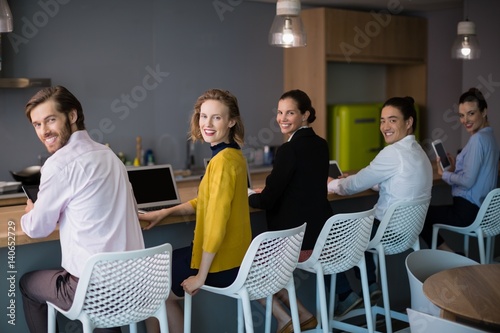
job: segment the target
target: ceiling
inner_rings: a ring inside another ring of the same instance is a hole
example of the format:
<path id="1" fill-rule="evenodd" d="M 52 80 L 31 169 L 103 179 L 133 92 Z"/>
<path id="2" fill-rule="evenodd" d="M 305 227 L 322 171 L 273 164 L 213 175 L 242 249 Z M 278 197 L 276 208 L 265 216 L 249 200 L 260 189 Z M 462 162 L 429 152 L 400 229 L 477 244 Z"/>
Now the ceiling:
<path id="1" fill-rule="evenodd" d="M 389 6 L 398 8 L 401 7 L 403 12 L 420 12 L 441 10 L 459 8 L 463 6 L 463 0 L 301 0 L 302 7 L 308 7 L 312 6 L 317 7 L 328 7 L 343 8 L 365 10 L 380 10 L 385 9 Z M 276 3 L 276 0 L 249 0 L 251 1 L 271 3 Z"/>

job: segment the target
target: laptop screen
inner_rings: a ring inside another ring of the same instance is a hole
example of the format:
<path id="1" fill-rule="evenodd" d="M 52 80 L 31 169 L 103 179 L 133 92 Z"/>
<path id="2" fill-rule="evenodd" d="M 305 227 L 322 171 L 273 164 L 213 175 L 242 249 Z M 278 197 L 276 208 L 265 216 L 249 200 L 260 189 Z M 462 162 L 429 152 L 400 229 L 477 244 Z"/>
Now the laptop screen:
<path id="1" fill-rule="evenodd" d="M 144 208 L 176 204 L 181 203 L 171 165 L 165 164 L 164 165 L 160 165 L 133 167 L 128 167 L 127 169 L 129 180 L 132 186 L 135 197 L 139 208 Z"/>

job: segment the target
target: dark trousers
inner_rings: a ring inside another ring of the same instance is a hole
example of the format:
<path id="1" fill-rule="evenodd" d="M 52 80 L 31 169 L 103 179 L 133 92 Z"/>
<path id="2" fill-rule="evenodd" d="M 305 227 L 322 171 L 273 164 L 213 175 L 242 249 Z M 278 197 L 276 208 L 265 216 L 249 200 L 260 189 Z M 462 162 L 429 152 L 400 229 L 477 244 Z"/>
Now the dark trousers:
<path id="1" fill-rule="evenodd" d="M 171 290 L 177 297 L 184 297 L 184 291 L 181 285 L 182 282 L 189 277 L 197 274 L 199 270 L 190 268 L 192 255 L 192 246 L 180 248 L 173 251 L 172 258 L 173 256 L 172 265 L 172 283 Z M 231 285 L 235 280 L 239 271 L 239 267 L 227 270 L 213 273 L 208 273 L 207 277 L 205 281 L 205 285 L 221 288 Z"/>
<path id="2" fill-rule="evenodd" d="M 67 272 L 62 270 L 45 270 L 29 272 L 21 277 L 19 284 L 23 300 L 23 307 L 27 324 L 31 333 L 47 333 L 47 306 L 46 302 L 49 301 L 64 310 L 68 310 L 72 305 L 78 281 Z M 121 328 L 112 328 L 108 329 L 95 329 L 94 333 L 115 332 L 121 332 Z M 61 330 L 57 331 L 71 333 L 64 328 Z M 75 332 L 74 328 L 70 331 Z"/>
<path id="3" fill-rule="evenodd" d="M 420 235 L 424 241 L 425 241 L 429 248 L 431 247 L 433 228 L 433 224 L 445 224 L 454 226 L 463 227 L 470 225 L 475 219 L 479 210 L 479 207 L 465 199 L 460 197 L 453 197 L 453 205 L 435 206 L 430 206 L 427 213 L 424 227 Z M 437 247 L 439 247 L 445 241 L 442 237 L 438 235 Z"/>

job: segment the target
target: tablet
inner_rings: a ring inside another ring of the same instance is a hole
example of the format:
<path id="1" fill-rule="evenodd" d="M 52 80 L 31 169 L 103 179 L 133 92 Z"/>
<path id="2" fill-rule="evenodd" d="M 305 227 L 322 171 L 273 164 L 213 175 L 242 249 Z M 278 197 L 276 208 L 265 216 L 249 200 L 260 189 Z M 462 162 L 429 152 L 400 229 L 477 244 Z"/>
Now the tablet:
<path id="1" fill-rule="evenodd" d="M 342 173 L 338 164 L 336 160 L 330 160 L 329 171 L 329 177 L 336 179 L 341 176 L 342 176 Z"/>
<path id="2" fill-rule="evenodd" d="M 443 170 L 448 170 L 451 164 L 447 156 L 446 151 L 443 144 L 441 140 L 440 141 L 439 139 L 432 142 L 432 145 L 434 149 L 435 155 L 440 157 L 440 163 Z"/>
<path id="3" fill-rule="evenodd" d="M 39 190 L 39 186 L 37 185 L 23 185 L 22 188 L 26 196 L 34 203 L 37 199 L 37 195 Z"/>

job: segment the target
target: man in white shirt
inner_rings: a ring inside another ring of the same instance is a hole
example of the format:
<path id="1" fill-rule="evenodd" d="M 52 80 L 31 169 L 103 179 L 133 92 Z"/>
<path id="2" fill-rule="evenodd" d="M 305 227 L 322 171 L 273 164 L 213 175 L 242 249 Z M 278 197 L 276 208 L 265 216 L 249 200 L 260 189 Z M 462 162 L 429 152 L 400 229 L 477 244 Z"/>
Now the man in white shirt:
<path id="1" fill-rule="evenodd" d="M 341 195 L 351 195 L 374 187 L 379 190 L 379 198 L 375 207 L 375 218 L 372 238 L 388 207 L 395 203 L 430 198 L 432 187 L 432 166 L 427 156 L 415 138 L 414 133 L 417 121 L 413 97 L 393 97 L 385 102 L 381 111 L 380 130 L 387 145 L 374 159 L 370 164 L 354 175 L 339 179 L 328 179 L 328 191 Z M 345 274 L 337 274 L 337 285 L 336 289 L 339 299 L 336 315 L 341 316 L 363 304 L 361 297 L 352 291 Z M 375 304 L 382 293 L 376 282 L 375 267 L 371 253 L 365 253 L 371 303 Z"/>
<path id="2" fill-rule="evenodd" d="M 47 237 L 59 226 L 62 260 L 61 269 L 33 271 L 26 274 L 20 279 L 20 288 L 23 298 L 23 306 L 27 323 L 31 332 L 47 332 L 47 300 L 66 310 L 71 307 L 79 278 L 85 263 L 90 256 L 96 253 L 144 249 L 144 242 L 136 211 L 136 204 L 125 166 L 109 148 L 92 140 L 85 128 L 83 111 L 80 103 L 72 93 L 62 86 L 57 86 L 43 89 L 33 96 L 26 106 L 25 113 L 35 129 L 37 135 L 52 156 L 48 158 L 41 170 L 41 178 L 38 198 L 35 204 L 28 198 L 25 213 L 21 219 L 22 230 L 30 237 L 35 238 Z M 95 330 L 95 332 L 119 332 L 120 328 Z"/>

